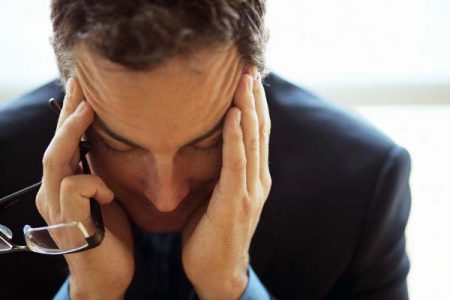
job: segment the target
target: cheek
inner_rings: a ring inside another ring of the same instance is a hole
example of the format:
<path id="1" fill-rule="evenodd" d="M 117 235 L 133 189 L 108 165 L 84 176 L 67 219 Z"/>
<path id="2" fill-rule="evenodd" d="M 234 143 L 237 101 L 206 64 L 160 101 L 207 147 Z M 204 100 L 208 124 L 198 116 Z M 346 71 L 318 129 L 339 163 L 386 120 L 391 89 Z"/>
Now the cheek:
<path id="1" fill-rule="evenodd" d="M 218 178 L 220 174 L 222 158 L 222 154 L 220 150 L 215 152 L 207 155 L 200 155 L 190 158 L 186 164 L 187 168 L 186 172 L 189 174 L 192 179 L 203 180 L 209 180 L 217 177 Z"/>
<path id="2" fill-rule="evenodd" d="M 126 187 L 132 190 L 136 190 L 137 175 L 134 167 L 127 158 L 112 154 L 102 145 L 100 140 L 93 134 L 89 134 L 88 139 L 92 144 L 92 148 L 89 154 L 89 159 L 93 173 L 103 179 L 108 186 L 115 191 L 122 189 L 118 187 Z"/>

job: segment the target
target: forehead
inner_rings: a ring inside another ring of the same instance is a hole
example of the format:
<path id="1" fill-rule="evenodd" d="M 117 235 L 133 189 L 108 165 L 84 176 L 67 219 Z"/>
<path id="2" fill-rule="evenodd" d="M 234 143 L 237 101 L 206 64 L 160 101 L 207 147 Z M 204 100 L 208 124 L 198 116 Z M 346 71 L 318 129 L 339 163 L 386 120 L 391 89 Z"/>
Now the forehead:
<path id="1" fill-rule="evenodd" d="M 139 143 L 148 143 L 147 147 L 156 148 L 168 148 L 175 147 L 202 134 L 218 123 L 230 105 L 239 79 L 242 72 L 242 63 L 236 47 L 232 44 L 220 49 L 200 52 L 196 55 L 188 58 L 174 58 L 164 65 L 154 70 L 146 72 L 141 72 L 129 70 L 103 59 L 94 53 L 82 47 L 77 49 L 76 62 L 76 74 L 80 82 L 86 99 L 91 105 L 98 116 L 106 125 L 117 133 Z"/>

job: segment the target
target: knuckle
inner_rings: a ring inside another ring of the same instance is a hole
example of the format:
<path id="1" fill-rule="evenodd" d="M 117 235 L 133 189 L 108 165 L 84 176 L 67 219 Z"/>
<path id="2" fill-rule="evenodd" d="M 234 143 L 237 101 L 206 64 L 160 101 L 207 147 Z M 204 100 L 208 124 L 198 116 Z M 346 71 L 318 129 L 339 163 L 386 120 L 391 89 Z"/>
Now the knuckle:
<path id="1" fill-rule="evenodd" d="M 259 120 L 257 113 L 255 110 L 254 105 L 253 106 L 250 111 L 247 112 L 248 116 L 249 120 L 255 124 L 257 124 Z"/>
<path id="2" fill-rule="evenodd" d="M 241 211 L 244 217 L 247 219 L 247 217 L 253 213 L 254 209 L 255 209 L 253 204 L 252 203 L 251 199 L 248 198 L 250 197 L 243 197 L 242 201 L 241 202 L 242 204 Z"/>
<path id="3" fill-rule="evenodd" d="M 64 122 L 58 130 L 58 135 L 63 138 L 69 137 L 78 132 L 80 127 L 80 123 L 81 122 L 77 121 L 77 116 L 73 114 L 71 114 L 66 118 Z"/>
<path id="4" fill-rule="evenodd" d="M 270 174 L 271 173 L 266 172 L 269 173 L 265 175 L 264 178 L 264 182 L 266 187 L 270 189 L 272 185 L 272 178 Z"/>
<path id="5" fill-rule="evenodd" d="M 48 148 L 45 152 L 42 161 L 42 163 L 44 171 L 47 171 L 53 169 L 56 164 L 54 157 L 53 159 L 52 151 Z"/>
<path id="6" fill-rule="evenodd" d="M 242 139 L 242 131 L 240 130 L 232 130 L 230 133 L 231 140 L 234 142 L 239 141 Z"/>
<path id="7" fill-rule="evenodd" d="M 254 138 L 251 138 L 248 143 L 249 145 L 249 149 L 255 151 L 259 149 L 259 143 L 258 139 Z"/>
<path id="8" fill-rule="evenodd" d="M 267 140 L 270 134 L 271 128 L 270 128 L 271 126 L 270 122 L 262 122 L 260 126 L 260 133 L 261 137 L 265 140 Z"/>
<path id="9" fill-rule="evenodd" d="M 73 194 L 78 189 L 78 185 L 77 182 L 74 177 L 66 177 L 62 180 L 61 185 L 61 194 Z"/>
<path id="10" fill-rule="evenodd" d="M 230 162 L 230 167 L 233 171 L 240 172 L 244 171 L 246 168 L 246 159 L 244 158 L 237 158 Z"/>
<path id="11" fill-rule="evenodd" d="M 271 176 L 269 176 L 267 180 L 267 187 L 268 191 L 270 191 L 272 187 L 273 182 Z"/>
<path id="12" fill-rule="evenodd" d="M 35 201 L 36 207 L 39 213 L 44 217 L 45 214 L 46 216 L 47 209 L 47 205 L 45 196 L 44 193 L 41 188 L 36 195 L 36 199 Z"/>
<path id="13" fill-rule="evenodd" d="M 100 177 L 93 175 L 87 175 L 85 176 L 91 180 L 89 180 L 90 186 L 90 190 L 94 190 L 97 192 L 102 192 L 109 191 L 109 189 L 107 185 Z"/>
<path id="14" fill-rule="evenodd" d="M 72 116 L 69 116 L 65 121 L 60 128 L 59 127 L 58 133 L 60 137 L 64 137 L 68 135 L 73 131 L 75 123 L 73 120 Z"/>
<path id="15" fill-rule="evenodd" d="M 70 114 L 72 112 L 76 109 L 76 105 L 77 103 L 73 100 L 75 100 L 74 93 L 68 92 L 67 92 L 64 99 L 63 103 L 62 112 L 63 113 L 66 115 Z"/>
<path id="16" fill-rule="evenodd" d="M 272 179 L 270 175 L 270 174 L 267 175 L 263 177 L 263 182 L 265 195 L 268 195 L 271 189 L 272 185 Z"/>

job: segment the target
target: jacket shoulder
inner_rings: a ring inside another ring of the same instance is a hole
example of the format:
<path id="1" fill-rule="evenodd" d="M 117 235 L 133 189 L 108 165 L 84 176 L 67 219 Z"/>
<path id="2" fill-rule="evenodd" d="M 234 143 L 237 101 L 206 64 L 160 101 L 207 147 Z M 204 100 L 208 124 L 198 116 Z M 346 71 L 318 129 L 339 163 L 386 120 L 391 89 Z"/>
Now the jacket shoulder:
<path id="1" fill-rule="evenodd" d="M 0 167 L 4 173 L 9 175 L 0 184 L 0 194 L 11 192 L 39 180 L 42 175 L 42 165 L 41 167 L 42 156 L 53 135 L 56 126 L 57 116 L 49 107 L 48 102 L 49 98 L 54 98 L 60 102 L 63 97 L 62 89 L 57 81 L 52 81 L 16 99 L 5 103 L 0 106 Z"/>
<path id="2" fill-rule="evenodd" d="M 341 154 L 348 157 L 348 151 L 355 152 L 361 156 L 378 153 L 385 153 L 394 145 L 393 141 L 362 116 L 349 107 L 344 107 L 325 99 L 272 73 L 266 80 L 266 91 L 269 103 L 272 121 L 274 128 L 274 138 L 289 136 L 293 138 L 289 146 L 296 146 L 306 150 L 314 148 L 315 152 L 319 149 L 328 149 L 328 153 L 333 151 L 337 155 Z M 300 143 L 301 138 L 304 142 Z"/>
<path id="3" fill-rule="evenodd" d="M 29 122 L 45 117 L 52 116 L 52 113 L 48 105 L 48 99 L 53 98 L 60 100 L 63 94 L 61 86 L 57 80 L 50 82 L 15 99 L 6 102 L 0 106 L 0 137 L 3 138 L 9 135 L 13 135 L 21 131 L 23 127 L 28 127 Z M 9 126 L 8 130 L 4 129 Z"/>
<path id="4" fill-rule="evenodd" d="M 302 283 L 297 292 L 307 298 L 324 298 L 351 262 L 371 207 L 388 206 L 393 201 L 391 196 L 376 197 L 377 191 L 384 181 L 391 180 L 383 175 L 387 165 L 401 178 L 395 184 L 407 185 L 409 173 L 409 154 L 391 139 L 357 113 L 347 110 L 281 78 L 273 73 L 264 80 L 272 124 L 269 149 L 269 165 L 272 178 L 272 188 L 262 213 L 259 225 L 252 243 L 251 255 L 254 268 L 275 295 L 286 298 L 294 296 L 287 291 L 298 283 L 290 279 L 282 281 L 276 279 L 283 277 L 295 278 Z M 385 215 L 375 215 L 381 220 Z"/>
<path id="5" fill-rule="evenodd" d="M 267 77 L 266 90 L 272 122 L 272 128 L 270 144 L 270 160 L 271 172 L 276 176 L 280 176 L 291 188 L 297 179 L 304 183 L 310 183 L 314 186 L 341 188 L 360 187 L 369 184 L 374 184 L 375 178 L 392 148 L 397 146 L 394 141 L 378 129 L 361 115 L 349 108 L 345 108 L 324 99 L 275 75 Z"/>

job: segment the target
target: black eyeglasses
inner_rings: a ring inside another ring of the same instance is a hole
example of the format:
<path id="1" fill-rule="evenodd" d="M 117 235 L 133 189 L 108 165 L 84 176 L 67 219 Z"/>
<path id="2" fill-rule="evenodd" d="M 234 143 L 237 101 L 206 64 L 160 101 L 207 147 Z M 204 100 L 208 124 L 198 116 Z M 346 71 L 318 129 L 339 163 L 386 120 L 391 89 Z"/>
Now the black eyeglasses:
<path id="1" fill-rule="evenodd" d="M 94 198 L 90 198 L 90 209 L 91 215 L 90 220 L 77 221 L 35 228 L 25 225 L 23 229 L 26 245 L 17 245 L 12 242 L 13 235 L 11 230 L 7 227 L 0 224 L 0 254 L 22 251 L 30 251 L 42 254 L 57 255 L 75 253 L 85 251 L 99 246 L 103 240 L 105 232 L 100 206 Z M 5 209 L 20 200 L 24 196 L 29 193 L 35 191 L 41 186 L 41 181 L 5 197 L 0 199 L 0 210 Z M 92 146 L 89 141 L 80 141 L 79 145 L 80 157 L 84 174 L 91 174 L 90 168 L 87 161 L 86 156 Z M 60 108 L 57 104 L 54 99 L 50 99 L 49 104 L 53 109 L 57 108 L 59 113 Z"/>

